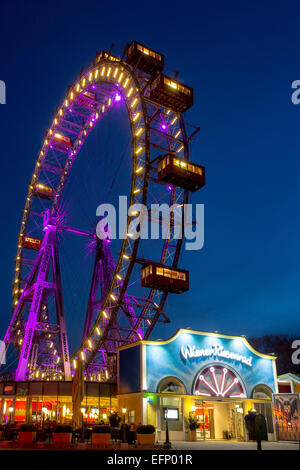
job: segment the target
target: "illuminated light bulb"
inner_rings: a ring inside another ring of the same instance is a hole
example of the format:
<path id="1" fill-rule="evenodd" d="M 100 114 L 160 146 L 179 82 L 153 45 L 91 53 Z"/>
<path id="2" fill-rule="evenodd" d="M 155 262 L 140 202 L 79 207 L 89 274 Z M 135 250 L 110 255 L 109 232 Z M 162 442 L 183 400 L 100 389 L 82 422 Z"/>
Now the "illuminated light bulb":
<path id="1" fill-rule="evenodd" d="M 70 97 L 71 100 L 73 100 L 74 96 L 74 94 L 75 93 L 71 92 Z"/>
<path id="2" fill-rule="evenodd" d="M 116 68 L 114 73 L 113 76 L 115 79 L 118 72 L 118 68 Z"/>
<path id="3" fill-rule="evenodd" d="M 110 294 L 111 299 L 114 301 L 116 300 L 116 297 L 112 294 Z"/>
<path id="4" fill-rule="evenodd" d="M 108 106 L 112 105 L 111 104 L 111 98 L 109 98 L 108 102 Z"/>
<path id="5" fill-rule="evenodd" d="M 138 100 L 138 98 L 134 98 L 134 99 L 131 104 L 131 108 L 134 108 Z"/>
<path id="6" fill-rule="evenodd" d="M 102 313 L 105 318 L 108 318 L 107 312 L 104 310 L 103 309 Z"/>
<path id="7" fill-rule="evenodd" d="M 68 107 L 68 100 L 65 100 L 65 107 Z M 51 133 L 52 133 L 52 132 L 51 131 Z"/>
<path id="8" fill-rule="evenodd" d="M 90 72 L 89 77 L 89 81 L 92 81 L 92 72 Z"/>
<path id="9" fill-rule="evenodd" d="M 130 97 L 133 91 L 133 87 L 132 89 L 131 87 L 127 95 L 128 99 Z"/>
<path id="10" fill-rule="evenodd" d="M 107 73 L 107 77 L 109 77 L 111 72 L 111 68 L 110 66 Z"/>
<path id="11" fill-rule="evenodd" d="M 140 167 L 136 170 L 136 174 L 137 174 L 141 173 L 144 169 L 144 167 Z"/>
<path id="12" fill-rule="evenodd" d="M 85 77 L 82 82 L 82 85 L 84 88 L 86 81 Z"/>
<path id="13" fill-rule="evenodd" d="M 101 335 L 101 331 L 100 330 L 97 326 L 96 329 L 96 331 L 99 337 Z"/>
<path id="14" fill-rule="evenodd" d="M 123 88 L 125 89 L 127 87 L 129 80 L 129 78 L 126 78 L 125 83 L 124 81 Z"/>
<path id="15" fill-rule="evenodd" d="M 98 75 L 99 71 L 99 70 L 98 68 L 95 72 L 94 76 L 95 78 L 96 79 Z"/>
<path id="16" fill-rule="evenodd" d="M 81 351 L 81 356 L 82 360 L 85 360 L 85 355 L 83 351 Z"/>
<path id="17" fill-rule="evenodd" d="M 88 343 L 89 347 L 92 348 L 93 347 L 92 342 L 89 338 Z"/>
<path id="18" fill-rule="evenodd" d="M 102 108 L 102 112 L 103 114 L 105 110 L 105 106 L 103 104 Z"/>
<path id="19" fill-rule="evenodd" d="M 76 87 L 76 91 L 79 92 L 80 88 L 80 84 L 78 83 Z"/>
<path id="20" fill-rule="evenodd" d="M 105 67 L 103 67 L 101 71 L 101 76 L 103 76 L 105 72 Z"/>
<path id="21" fill-rule="evenodd" d="M 134 190 L 134 194 L 137 194 L 142 190 L 138 188 Z"/>
<path id="22" fill-rule="evenodd" d="M 130 258 L 128 255 L 124 254 L 123 253 L 123 258 L 127 259 L 131 259 Z"/>
<path id="23" fill-rule="evenodd" d="M 77 367 L 77 363 L 75 359 L 73 361 L 73 368 L 76 369 Z"/>
<path id="24" fill-rule="evenodd" d="M 139 112 L 135 114 L 133 118 L 133 122 L 135 122 L 139 116 L 141 114 Z"/>
<path id="25" fill-rule="evenodd" d="M 137 155 L 142 152 L 143 148 L 141 145 L 136 151 L 136 155 Z"/>
<path id="26" fill-rule="evenodd" d="M 119 280 L 123 280 L 123 279 L 118 273 L 116 276 Z"/>
<path id="27" fill-rule="evenodd" d="M 141 341 L 143 339 L 140 333 L 138 333 L 138 337 L 140 338 Z"/>
<path id="28" fill-rule="evenodd" d="M 181 131 L 182 130 L 178 130 L 176 134 L 175 133 L 175 138 L 176 138 L 180 135 Z"/>
<path id="29" fill-rule="evenodd" d="M 177 118 L 177 116 L 175 116 L 171 122 L 171 126 L 172 125 L 176 122 Z"/>
<path id="30" fill-rule="evenodd" d="M 182 149 L 183 151 L 184 145 L 182 145 L 177 151 L 176 149 L 176 153 L 180 152 Z"/>
<path id="31" fill-rule="evenodd" d="M 119 77 L 118 82 L 120 83 L 122 79 L 124 74 L 122 73 L 124 72 L 121 72 Z"/>
<path id="32" fill-rule="evenodd" d="M 135 135 L 137 136 L 135 137 L 137 137 L 142 134 L 142 133 L 144 130 L 144 128 L 139 128 Z"/>

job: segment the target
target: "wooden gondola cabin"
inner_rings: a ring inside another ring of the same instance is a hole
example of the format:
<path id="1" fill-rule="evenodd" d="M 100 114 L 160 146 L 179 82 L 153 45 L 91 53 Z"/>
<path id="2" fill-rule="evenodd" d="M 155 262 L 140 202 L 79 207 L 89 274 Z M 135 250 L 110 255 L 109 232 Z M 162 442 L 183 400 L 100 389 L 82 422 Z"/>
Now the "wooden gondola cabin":
<path id="1" fill-rule="evenodd" d="M 150 99 L 158 103 L 162 106 L 172 109 L 173 111 L 181 113 L 186 111 L 188 109 L 193 105 L 193 89 L 169 77 L 161 73 L 160 73 L 156 79 L 151 83 L 150 88 Z"/>
<path id="2" fill-rule="evenodd" d="M 52 140 L 52 146 L 56 148 L 63 151 L 67 151 L 71 149 L 73 144 L 71 138 L 63 135 L 59 133 L 55 133 Z"/>
<path id="3" fill-rule="evenodd" d="M 40 198 L 48 200 L 51 200 L 54 194 L 54 189 L 41 183 L 37 183 L 35 189 L 35 195 Z"/>
<path id="4" fill-rule="evenodd" d="M 89 91 L 85 91 L 79 96 L 77 101 L 83 106 L 90 109 L 96 110 L 98 106 L 97 99 L 97 95 L 95 92 Z"/>
<path id="5" fill-rule="evenodd" d="M 142 269 L 142 274 L 141 283 L 142 287 L 145 287 L 162 290 L 178 294 L 189 290 L 189 272 L 185 270 L 180 269 L 166 266 L 158 263 L 151 262 L 144 265 Z"/>
<path id="6" fill-rule="evenodd" d="M 24 239 L 24 248 L 36 250 L 39 250 L 40 246 L 41 246 L 42 240 L 40 239 L 26 236 Z"/>
<path id="7" fill-rule="evenodd" d="M 128 47 L 127 52 L 127 56 L 126 61 L 131 65 L 139 69 L 148 74 L 153 75 L 162 70 L 164 66 L 164 56 L 144 46 L 136 41 L 133 41 Z"/>
<path id="8" fill-rule="evenodd" d="M 205 167 L 204 167 L 182 159 L 168 153 L 158 164 L 158 179 L 171 184 L 188 190 L 194 192 L 201 188 L 205 185 Z"/>

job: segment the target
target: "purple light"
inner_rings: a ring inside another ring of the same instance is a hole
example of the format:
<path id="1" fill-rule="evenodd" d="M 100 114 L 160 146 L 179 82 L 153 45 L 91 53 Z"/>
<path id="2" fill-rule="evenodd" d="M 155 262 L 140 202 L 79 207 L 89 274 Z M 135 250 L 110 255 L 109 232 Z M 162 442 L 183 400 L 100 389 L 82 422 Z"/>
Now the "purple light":
<path id="1" fill-rule="evenodd" d="M 167 125 L 163 123 L 161 126 L 162 129 L 165 130 L 167 129 Z"/>
<path id="2" fill-rule="evenodd" d="M 92 87 L 90 88 L 95 89 L 96 87 L 96 85 L 92 85 Z"/>
<path id="3" fill-rule="evenodd" d="M 117 93 L 115 96 L 115 101 L 117 102 L 121 101 L 121 95 Z"/>
<path id="4" fill-rule="evenodd" d="M 170 184 L 168 187 L 169 192 L 170 190 L 171 192 L 173 188 Z"/>

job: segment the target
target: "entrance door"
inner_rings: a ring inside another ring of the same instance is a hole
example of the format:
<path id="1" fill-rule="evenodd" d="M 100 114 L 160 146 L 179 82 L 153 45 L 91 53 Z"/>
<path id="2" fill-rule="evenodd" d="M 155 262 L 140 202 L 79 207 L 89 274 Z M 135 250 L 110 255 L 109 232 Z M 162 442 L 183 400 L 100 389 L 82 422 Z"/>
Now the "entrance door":
<path id="1" fill-rule="evenodd" d="M 201 405 L 196 405 L 195 415 L 196 421 L 197 419 L 198 426 L 196 430 L 196 440 L 215 439 L 214 430 L 214 408 L 212 404 L 206 403 L 203 402 Z"/>

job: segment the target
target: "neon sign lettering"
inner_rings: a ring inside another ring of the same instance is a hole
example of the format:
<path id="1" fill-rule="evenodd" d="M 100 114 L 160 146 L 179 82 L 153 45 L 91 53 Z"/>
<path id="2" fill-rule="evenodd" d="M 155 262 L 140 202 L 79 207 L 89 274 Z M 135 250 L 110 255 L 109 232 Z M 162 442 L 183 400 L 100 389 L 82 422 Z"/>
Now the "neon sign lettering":
<path id="1" fill-rule="evenodd" d="M 190 344 L 186 344 L 181 346 L 180 352 L 182 357 L 186 362 L 187 358 L 192 359 L 203 357 L 216 357 L 230 359 L 235 361 L 240 362 L 252 368 L 252 356 L 247 357 L 237 353 L 227 350 L 220 344 L 215 344 L 209 347 L 210 348 L 198 349 L 194 346 L 196 345 L 191 346 Z"/>

